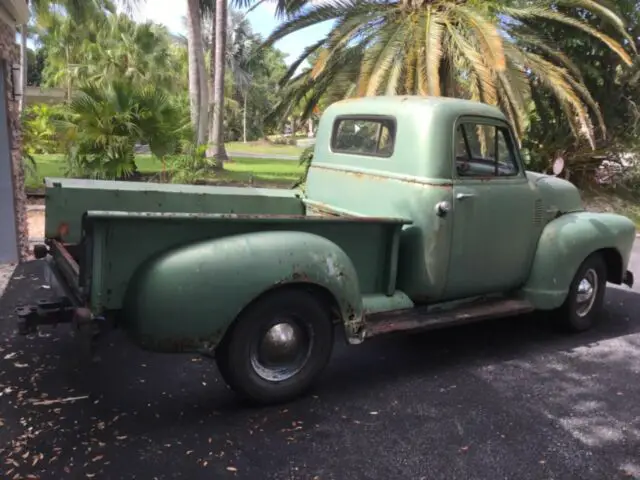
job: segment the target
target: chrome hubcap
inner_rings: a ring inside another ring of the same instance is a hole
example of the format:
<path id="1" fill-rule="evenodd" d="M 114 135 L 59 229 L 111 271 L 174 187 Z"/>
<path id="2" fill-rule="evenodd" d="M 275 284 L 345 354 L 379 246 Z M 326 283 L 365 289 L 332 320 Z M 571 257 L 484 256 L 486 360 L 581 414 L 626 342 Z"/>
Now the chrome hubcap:
<path id="1" fill-rule="evenodd" d="M 591 310 L 594 304 L 598 288 L 598 276 L 594 269 L 588 269 L 578 285 L 576 297 L 577 308 L 576 309 L 576 314 L 580 317 L 586 316 Z"/>
<path id="2" fill-rule="evenodd" d="M 301 371 L 310 355 L 311 347 L 310 335 L 295 319 L 284 319 L 270 326 L 257 341 L 252 349 L 251 362 L 256 373 L 265 380 L 276 382 L 287 380 Z"/>

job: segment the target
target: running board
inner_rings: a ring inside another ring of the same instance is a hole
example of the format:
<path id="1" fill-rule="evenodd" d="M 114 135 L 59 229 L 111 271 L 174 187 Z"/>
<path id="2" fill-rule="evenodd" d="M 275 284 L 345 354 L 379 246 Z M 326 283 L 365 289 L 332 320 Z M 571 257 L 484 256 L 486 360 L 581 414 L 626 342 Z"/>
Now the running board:
<path id="1" fill-rule="evenodd" d="M 501 299 L 478 302 L 474 302 L 470 304 L 454 307 L 444 310 L 435 306 L 428 306 L 371 314 L 366 317 L 365 338 L 369 338 L 375 336 L 393 332 L 416 330 L 429 330 L 464 324 L 492 318 L 511 316 L 532 312 L 534 308 L 528 301 L 513 299 Z"/>

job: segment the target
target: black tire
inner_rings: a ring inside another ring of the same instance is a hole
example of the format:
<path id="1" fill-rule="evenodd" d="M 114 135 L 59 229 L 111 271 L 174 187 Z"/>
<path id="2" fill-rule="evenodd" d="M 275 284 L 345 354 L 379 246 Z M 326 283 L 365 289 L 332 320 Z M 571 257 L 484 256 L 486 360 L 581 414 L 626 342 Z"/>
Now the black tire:
<path id="1" fill-rule="evenodd" d="M 216 352 L 216 359 L 221 375 L 230 388 L 244 399 L 256 404 L 270 404 L 286 402 L 304 393 L 322 372 L 331 357 L 334 331 L 329 313 L 311 293 L 297 288 L 277 290 L 261 298 L 247 308 L 238 317 Z M 289 367 L 285 367 L 288 375 L 274 367 L 265 367 L 262 362 L 260 352 L 261 341 L 270 338 L 280 342 L 284 338 L 295 338 L 297 334 L 301 347 L 294 350 L 299 353 Z M 268 332 L 277 325 L 280 330 L 280 336 L 269 337 Z M 296 331 L 289 337 L 285 334 Z"/>
<path id="2" fill-rule="evenodd" d="M 602 256 L 596 253 L 588 257 L 581 265 L 578 269 L 571 284 L 567 298 L 562 306 L 555 312 L 555 316 L 558 321 L 559 325 L 563 330 L 571 332 L 582 332 L 587 330 L 596 324 L 602 312 L 607 279 L 607 269 L 606 264 Z M 591 284 L 595 285 L 595 291 L 592 297 L 586 302 L 579 302 L 578 299 L 580 284 L 584 278 L 589 279 Z"/>

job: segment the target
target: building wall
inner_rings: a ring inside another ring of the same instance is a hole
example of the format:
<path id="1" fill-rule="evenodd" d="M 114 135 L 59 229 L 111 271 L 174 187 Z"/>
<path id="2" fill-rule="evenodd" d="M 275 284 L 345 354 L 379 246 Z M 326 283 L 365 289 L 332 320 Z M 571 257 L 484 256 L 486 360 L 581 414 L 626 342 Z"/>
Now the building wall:
<path id="1" fill-rule="evenodd" d="M 9 135 L 11 146 L 11 151 L 13 174 L 14 196 L 16 211 L 16 218 L 18 235 L 19 255 L 21 261 L 26 260 L 29 256 L 28 228 L 26 207 L 27 203 L 24 185 L 24 167 L 21 155 L 21 144 L 22 140 L 18 107 L 18 102 L 13 100 L 12 94 L 13 88 L 11 67 L 20 63 L 19 47 L 16 43 L 16 28 L 0 20 L 0 60 L 4 60 L 0 64 L 5 66 L 5 89 L 7 96 Z"/>

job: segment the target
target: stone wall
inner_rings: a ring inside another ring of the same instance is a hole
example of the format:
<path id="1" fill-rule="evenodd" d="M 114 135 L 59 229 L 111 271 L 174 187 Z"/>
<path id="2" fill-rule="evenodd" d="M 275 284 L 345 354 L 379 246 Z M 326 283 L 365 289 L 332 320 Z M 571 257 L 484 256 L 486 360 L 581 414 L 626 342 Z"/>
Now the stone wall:
<path id="1" fill-rule="evenodd" d="M 18 102 L 13 100 L 12 75 L 11 69 L 12 65 L 18 65 L 20 61 L 19 45 L 16 44 L 16 31 L 15 26 L 7 24 L 0 19 L 0 65 L 4 65 L 6 100 L 8 112 L 9 137 L 11 142 L 11 152 L 13 173 L 14 195 L 16 209 L 17 229 L 19 236 L 18 242 L 20 251 L 20 260 L 24 262 L 29 256 L 28 228 L 26 207 L 27 201 L 24 186 L 24 167 L 21 154 L 21 147 L 22 139 L 18 106 Z"/>

